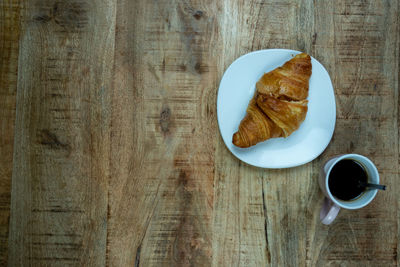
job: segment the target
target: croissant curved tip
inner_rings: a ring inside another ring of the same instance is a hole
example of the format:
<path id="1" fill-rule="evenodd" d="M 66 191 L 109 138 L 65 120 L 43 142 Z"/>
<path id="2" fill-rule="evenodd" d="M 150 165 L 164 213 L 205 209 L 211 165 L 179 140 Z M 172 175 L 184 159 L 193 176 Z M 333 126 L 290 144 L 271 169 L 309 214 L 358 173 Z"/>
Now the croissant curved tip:
<path id="1" fill-rule="evenodd" d="M 310 56 L 306 53 L 303 52 L 303 53 L 298 54 L 294 57 L 297 58 L 310 58 Z"/>
<path id="2" fill-rule="evenodd" d="M 246 145 L 240 137 L 240 136 L 239 132 L 237 132 L 235 133 L 234 134 L 232 138 L 232 142 L 235 146 L 243 148 L 250 147 Z"/>

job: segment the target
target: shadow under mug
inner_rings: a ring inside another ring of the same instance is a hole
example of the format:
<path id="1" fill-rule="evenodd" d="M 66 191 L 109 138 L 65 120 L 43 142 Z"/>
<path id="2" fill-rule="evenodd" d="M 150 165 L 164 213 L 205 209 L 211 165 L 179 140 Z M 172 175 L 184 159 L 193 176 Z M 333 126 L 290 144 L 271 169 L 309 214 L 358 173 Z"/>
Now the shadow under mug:
<path id="1" fill-rule="evenodd" d="M 368 181 L 370 183 L 379 184 L 379 174 L 377 169 L 373 162 L 364 156 L 356 154 L 344 154 L 332 158 L 326 162 L 321 170 L 319 178 L 319 184 L 321 189 L 326 196 L 322 207 L 320 213 L 320 218 L 322 223 L 328 225 L 332 223 L 338 214 L 341 208 L 350 209 L 358 209 L 363 207 L 369 204 L 373 200 L 377 193 L 377 189 L 371 190 L 367 190 L 354 200 L 347 201 L 341 200 L 333 196 L 329 189 L 328 179 L 331 171 L 334 166 L 340 161 L 346 159 L 354 160 L 362 165 L 367 173 Z"/>

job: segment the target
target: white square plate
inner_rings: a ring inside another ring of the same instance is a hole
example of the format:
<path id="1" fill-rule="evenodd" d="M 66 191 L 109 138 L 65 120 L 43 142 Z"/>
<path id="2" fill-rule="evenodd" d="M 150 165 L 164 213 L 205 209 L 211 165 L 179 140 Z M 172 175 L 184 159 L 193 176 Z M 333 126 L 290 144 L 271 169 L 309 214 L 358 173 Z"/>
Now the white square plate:
<path id="1" fill-rule="evenodd" d="M 219 127 L 223 140 L 230 151 L 239 159 L 251 165 L 264 168 L 287 168 L 301 165 L 310 162 L 322 153 L 330 142 L 334 131 L 336 116 L 336 109 L 334 91 L 328 72 L 317 60 L 311 57 L 312 67 L 312 75 L 309 82 L 308 111 L 305 120 L 298 129 L 286 138 L 273 138 L 249 148 L 240 148 L 232 145 L 232 137 L 246 113 L 247 106 L 255 91 L 255 84 L 263 74 L 283 65 L 287 61 L 300 52 L 286 49 L 270 49 L 251 52 L 236 59 L 228 68 L 222 78 L 218 92 L 217 105 L 217 114 Z"/>

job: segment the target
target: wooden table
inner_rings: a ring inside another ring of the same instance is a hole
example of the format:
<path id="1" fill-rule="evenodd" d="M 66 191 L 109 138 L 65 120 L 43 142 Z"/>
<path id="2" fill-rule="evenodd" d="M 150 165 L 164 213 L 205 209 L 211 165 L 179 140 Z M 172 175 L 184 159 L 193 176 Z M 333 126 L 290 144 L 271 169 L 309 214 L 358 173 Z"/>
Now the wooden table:
<path id="1" fill-rule="evenodd" d="M 18 266 L 324 266 L 395 266 L 399 264 L 399 214 L 398 210 L 399 148 L 399 1 L 275 1 L 233 0 L 217 1 L 93 0 L 3 0 L 0 4 L 0 245 L 1 265 Z M 226 148 L 219 134 L 216 115 L 216 95 L 222 75 L 231 62 L 247 52 L 268 48 L 287 48 L 305 51 L 320 61 L 330 73 L 335 89 L 337 105 L 337 121 L 334 137 L 325 152 L 314 161 L 297 168 L 273 170 L 255 168 L 238 161 Z M 318 171 L 324 161 L 333 155 L 350 152 L 366 155 L 374 161 L 388 190 L 379 194 L 369 206 L 357 211 L 343 211 L 331 226 L 321 225 L 318 212 L 324 197 L 317 184 Z"/>

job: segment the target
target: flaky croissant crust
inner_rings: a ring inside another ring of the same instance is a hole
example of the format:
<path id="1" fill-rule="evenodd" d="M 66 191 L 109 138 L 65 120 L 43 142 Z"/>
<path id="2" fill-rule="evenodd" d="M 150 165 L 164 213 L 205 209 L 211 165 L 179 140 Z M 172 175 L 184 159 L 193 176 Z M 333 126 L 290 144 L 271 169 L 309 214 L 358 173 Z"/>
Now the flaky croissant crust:
<path id="1" fill-rule="evenodd" d="M 297 55 L 282 66 L 277 68 L 270 72 L 264 74 L 256 84 L 256 93 L 249 103 L 246 116 L 244 117 L 239 126 L 239 130 L 234 134 L 232 140 L 233 144 L 239 147 L 249 147 L 271 138 L 280 137 L 286 137 L 297 130 L 306 117 L 308 101 L 306 99 L 308 95 L 309 85 L 309 80 L 312 70 L 311 59 L 309 55 L 302 53 Z"/>

